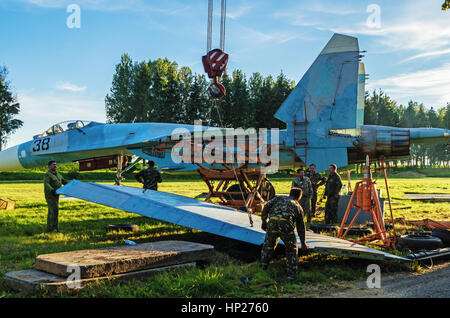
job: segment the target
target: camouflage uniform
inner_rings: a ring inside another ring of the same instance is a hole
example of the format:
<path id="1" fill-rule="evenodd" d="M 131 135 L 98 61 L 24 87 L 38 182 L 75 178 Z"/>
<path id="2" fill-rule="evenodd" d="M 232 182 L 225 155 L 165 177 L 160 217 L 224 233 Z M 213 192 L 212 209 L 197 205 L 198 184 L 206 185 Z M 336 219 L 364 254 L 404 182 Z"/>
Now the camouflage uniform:
<path id="1" fill-rule="evenodd" d="M 303 193 L 300 202 L 300 204 L 303 209 L 303 210 L 307 217 L 307 222 L 310 223 L 311 221 L 311 215 L 310 202 L 313 191 L 312 185 L 310 180 L 307 176 L 302 178 L 298 177 L 294 179 L 292 183 L 292 187 L 296 187 L 301 189 Z"/>
<path id="2" fill-rule="evenodd" d="M 337 173 L 333 173 L 335 174 L 330 174 L 327 180 L 325 187 L 325 195 L 327 198 L 325 209 L 325 223 L 329 224 L 333 224 L 337 223 L 337 215 L 339 196 L 340 191 L 342 187 L 342 183 L 340 175 Z"/>
<path id="3" fill-rule="evenodd" d="M 297 272 L 298 264 L 298 252 L 297 241 L 295 233 L 295 228 L 297 224 L 297 231 L 303 245 L 305 241 L 305 225 L 303 220 L 304 216 L 302 208 L 298 202 L 289 197 L 283 196 L 276 196 L 266 204 L 262 212 L 262 219 L 263 227 L 266 227 L 266 235 L 261 254 L 261 262 L 263 266 L 267 266 L 271 258 L 280 238 L 282 239 L 286 247 L 287 267 L 288 277 L 294 277 Z M 268 224 L 266 219 L 269 219 Z"/>
<path id="4" fill-rule="evenodd" d="M 135 176 L 137 181 L 141 183 L 143 183 L 143 187 L 144 189 L 153 190 L 157 191 L 158 183 L 162 183 L 162 179 L 160 173 L 155 168 L 151 167 L 141 171 Z"/>
<path id="5" fill-rule="evenodd" d="M 307 170 L 306 175 L 310 180 L 312 184 L 313 193 L 311 199 L 311 216 L 315 216 L 316 212 L 316 208 L 318 193 L 318 188 L 326 183 L 326 177 L 324 177 L 318 173 L 311 174 L 311 172 Z"/>
<path id="6" fill-rule="evenodd" d="M 46 201 L 48 206 L 47 227 L 47 231 L 59 231 L 58 225 L 59 205 L 59 195 L 57 195 L 55 191 L 63 185 L 67 184 L 67 181 L 62 177 L 60 173 L 49 170 L 45 173 L 44 178 L 44 192 Z"/>

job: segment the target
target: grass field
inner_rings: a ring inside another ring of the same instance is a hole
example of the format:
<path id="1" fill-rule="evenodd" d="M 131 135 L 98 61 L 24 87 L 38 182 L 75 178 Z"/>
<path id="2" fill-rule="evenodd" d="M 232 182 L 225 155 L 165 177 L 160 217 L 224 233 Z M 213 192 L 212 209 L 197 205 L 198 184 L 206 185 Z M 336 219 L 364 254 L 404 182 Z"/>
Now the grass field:
<path id="1" fill-rule="evenodd" d="M 212 263 L 203 268 L 183 269 L 168 273 L 163 273 L 145 280 L 122 283 L 103 282 L 84 289 L 77 295 L 83 297 L 298 297 L 315 295 L 320 289 L 336 286 L 343 282 L 367 278 L 366 267 L 373 262 L 312 254 L 300 258 L 300 270 L 295 282 L 288 282 L 285 273 L 285 261 L 283 257 L 274 260 L 268 271 L 262 270 L 257 262 L 248 263 L 230 257 L 227 253 L 228 248 L 237 242 L 216 236 L 124 212 L 114 209 L 78 200 L 60 202 L 60 233 L 45 234 L 47 209 L 43 194 L 43 185 L 39 183 L 19 183 L 9 182 L 0 184 L 0 197 L 9 197 L 17 202 L 17 209 L 8 211 L 0 210 L 0 297 L 52 297 L 44 291 L 32 293 L 17 293 L 10 290 L 4 284 L 3 277 L 5 272 L 33 268 L 35 256 L 47 253 L 121 245 L 127 238 L 139 243 L 168 239 L 185 240 L 213 244 L 216 248 L 216 256 Z M 404 217 L 408 219 L 430 218 L 436 220 L 450 220 L 450 202 L 415 202 L 402 199 L 404 193 L 450 193 L 450 178 L 392 178 L 390 182 L 391 195 L 395 204 L 394 217 Z M 202 181 L 193 179 L 172 179 L 162 183 L 160 190 L 192 197 L 206 191 L 206 187 Z M 107 224 L 131 223 L 138 224 L 141 230 L 137 233 L 108 233 L 104 230 Z M 409 265 L 381 262 L 382 272 L 421 270 L 417 264 Z M 287 178 L 280 178 L 271 180 L 279 193 L 288 193 L 291 180 Z M 246 284 L 238 284 L 241 278 L 249 278 Z M 384 181 L 380 179 L 378 187 L 384 190 Z M 136 183 L 124 182 L 129 186 L 140 186 Z M 74 295 L 62 294 L 61 296 L 70 297 Z M 322 222 L 320 217 L 313 222 Z M 401 231 L 406 231 L 407 227 L 401 227 Z"/>

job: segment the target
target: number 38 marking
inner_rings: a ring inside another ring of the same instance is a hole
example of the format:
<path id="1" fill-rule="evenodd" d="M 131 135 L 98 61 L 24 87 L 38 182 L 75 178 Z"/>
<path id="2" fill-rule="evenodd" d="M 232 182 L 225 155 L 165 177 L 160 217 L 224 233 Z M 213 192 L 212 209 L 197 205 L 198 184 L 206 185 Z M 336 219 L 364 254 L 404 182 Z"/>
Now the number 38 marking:
<path id="1" fill-rule="evenodd" d="M 34 141 L 34 146 L 32 150 L 34 151 L 32 152 L 37 152 L 43 150 L 43 151 L 48 150 L 49 150 L 50 144 L 49 145 L 50 139 L 51 138 L 46 138 L 42 139 L 39 139 Z"/>

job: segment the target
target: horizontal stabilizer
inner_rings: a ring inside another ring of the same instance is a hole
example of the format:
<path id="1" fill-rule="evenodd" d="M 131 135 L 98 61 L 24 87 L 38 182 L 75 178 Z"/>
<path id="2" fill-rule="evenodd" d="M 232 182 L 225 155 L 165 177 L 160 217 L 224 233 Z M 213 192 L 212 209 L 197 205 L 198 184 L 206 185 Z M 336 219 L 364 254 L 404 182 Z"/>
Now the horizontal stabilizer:
<path id="1" fill-rule="evenodd" d="M 225 237 L 257 245 L 264 243 L 265 233 L 261 228 L 261 219 L 253 214 L 254 227 L 250 227 L 248 214 L 237 210 L 174 194 L 148 190 L 144 193 L 142 189 L 132 187 L 118 186 L 90 183 L 85 183 L 75 180 L 56 191 L 57 193 L 119 209 L 129 212 L 199 230 Z M 343 240 L 327 236 L 307 232 L 307 245 L 313 250 L 320 253 L 368 259 L 389 259 L 408 260 L 400 257 Z"/>

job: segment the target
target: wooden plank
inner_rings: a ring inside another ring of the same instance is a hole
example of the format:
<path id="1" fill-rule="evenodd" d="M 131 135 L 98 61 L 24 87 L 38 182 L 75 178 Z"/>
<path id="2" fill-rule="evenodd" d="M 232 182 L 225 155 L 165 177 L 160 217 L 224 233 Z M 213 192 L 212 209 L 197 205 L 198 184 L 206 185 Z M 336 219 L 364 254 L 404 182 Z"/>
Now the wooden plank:
<path id="1" fill-rule="evenodd" d="M 115 280 L 124 281 L 132 279 L 138 279 L 150 277 L 161 272 L 166 271 L 174 270 L 182 268 L 191 268 L 197 265 L 194 263 L 185 263 L 187 264 L 182 264 L 144 270 L 107 276 L 82 279 L 78 280 L 69 280 L 65 277 L 61 277 L 34 269 L 10 272 L 6 273 L 4 279 L 7 286 L 16 291 L 39 290 L 44 288 L 52 292 L 57 292 L 73 290 L 76 291 L 85 287 L 90 284 L 106 280 Z"/>
<path id="2" fill-rule="evenodd" d="M 406 194 L 402 197 L 405 199 L 413 200 L 430 201 L 450 201 L 450 194 Z"/>
<path id="3" fill-rule="evenodd" d="M 62 277 L 67 277 L 73 272 L 69 266 L 77 266 L 80 268 L 81 278 L 90 278 L 104 276 L 166 266 L 201 261 L 208 261 L 212 259 L 214 252 L 214 247 L 210 245 L 178 241 L 162 241 L 158 242 L 146 243 L 133 246 L 128 245 L 110 248 L 74 251 L 36 256 L 35 269 Z"/>
<path id="4" fill-rule="evenodd" d="M 0 209 L 9 210 L 13 210 L 15 207 L 16 203 L 15 201 L 8 198 L 0 198 Z"/>

